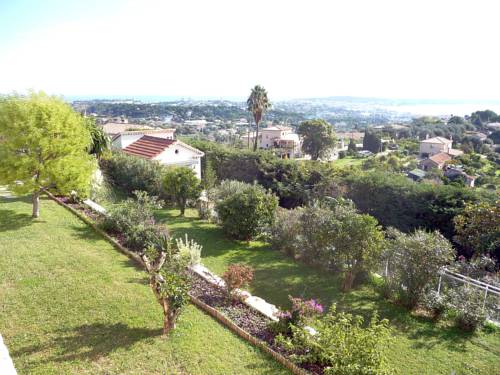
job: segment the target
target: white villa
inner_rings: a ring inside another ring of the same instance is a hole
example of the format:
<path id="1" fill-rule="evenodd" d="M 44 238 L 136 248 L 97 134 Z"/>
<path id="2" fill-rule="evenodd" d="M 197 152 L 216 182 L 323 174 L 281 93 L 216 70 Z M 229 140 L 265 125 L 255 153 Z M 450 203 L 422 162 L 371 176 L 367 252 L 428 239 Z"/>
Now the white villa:
<path id="1" fill-rule="evenodd" d="M 116 135 L 112 140 L 112 147 L 116 149 L 120 149 L 127 154 L 151 160 L 159 161 L 161 164 L 169 166 L 183 166 L 191 168 L 195 173 L 197 177 L 201 179 L 201 159 L 204 155 L 203 152 L 180 141 L 174 139 L 174 135 L 175 129 L 163 129 L 159 130 L 127 131 Z"/>
<path id="2" fill-rule="evenodd" d="M 258 143 L 260 149 L 272 149 L 279 150 L 281 155 L 290 158 L 301 157 L 302 153 L 301 148 L 302 142 L 298 134 L 294 133 L 291 128 L 284 126 L 278 125 L 265 128 L 261 128 L 259 132 Z M 248 137 L 250 137 L 250 145 L 252 145 L 255 138 L 255 132 L 251 132 L 250 134 L 246 134 L 242 138 L 245 145 L 248 141 Z"/>
<path id="3" fill-rule="evenodd" d="M 430 157 L 440 153 L 444 153 L 449 155 L 453 157 L 463 154 L 463 152 L 459 150 L 453 149 L 452 146 L 453 140 L 442 137 L 433 137 L 435 138 L 426 139 L 420 142 L 420 156 L 425 157 Z"/>

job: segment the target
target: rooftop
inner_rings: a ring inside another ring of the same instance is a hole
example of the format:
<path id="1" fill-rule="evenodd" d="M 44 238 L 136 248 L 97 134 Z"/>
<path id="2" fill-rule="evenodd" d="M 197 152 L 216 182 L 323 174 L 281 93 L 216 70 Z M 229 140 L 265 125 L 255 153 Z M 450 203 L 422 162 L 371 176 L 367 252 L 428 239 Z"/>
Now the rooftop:
<path id="1" fill-rule="evenodd" d="M 143 158 L 152 159 L 157 156 L 161 153 L 171 145 L 176 142 L 175 140 L 160 138 L 152 136 L 145 135 L 139 139 L 123 149 L 123 153 L 124 152 L 131 155 L 138 156 Z"/>
<path id="2" fill-rule="evenodd" d="M 129 130 L 152 129 L 150 126 L 137 124 L 125 123 L 114 123 L 110 122 L 103 125 L 102 126 L 103 129 L 106 134 L 113 136 L 117 134 L 122 133 Z"/>
<path id="3" fill-rule="evenodd" d="M 442 137 L 433 137 L 435 138 L 426 139 L 421 141 L 421 143 L 432 143 L 437 144 L 435 143 L 442 144 L 449 144 L 453 142 L 452 140 Z"/>
<path id="4" fill-rule="evenodd" d="M 428 158 L 437 164 L 442 164 L 446 162 L 447 161 L 451 160 L 451 156 L 449 154 L 445 153 L 439 153 Z"/>

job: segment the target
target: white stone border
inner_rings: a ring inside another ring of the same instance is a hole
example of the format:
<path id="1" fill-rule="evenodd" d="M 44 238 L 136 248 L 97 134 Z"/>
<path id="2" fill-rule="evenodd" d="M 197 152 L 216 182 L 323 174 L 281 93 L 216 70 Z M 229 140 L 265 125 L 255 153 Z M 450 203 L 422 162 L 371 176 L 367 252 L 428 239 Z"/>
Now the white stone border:
<path id="1" fill-rule="evenodd" d="M 9 354 L 8 350 L 3 341 L 3 339 L 1 335 L 0 336 L 0 374 L 5 375 L 17 375 L 13 362 Z"/>

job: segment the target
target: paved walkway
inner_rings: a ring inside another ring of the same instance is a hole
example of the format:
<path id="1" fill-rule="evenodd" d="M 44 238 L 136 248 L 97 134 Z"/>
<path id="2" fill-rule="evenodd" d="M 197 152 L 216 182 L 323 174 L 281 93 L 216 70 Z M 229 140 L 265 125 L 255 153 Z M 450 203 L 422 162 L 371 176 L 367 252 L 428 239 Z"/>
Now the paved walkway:
<path id="1" fill-rule="evenodd" d="M 2 336 L 0 334 L 0 374 L 5 375 L 17 375 L 17 373 L 14 366 L 9 354 L 6 346 L 4 345 Z"/>

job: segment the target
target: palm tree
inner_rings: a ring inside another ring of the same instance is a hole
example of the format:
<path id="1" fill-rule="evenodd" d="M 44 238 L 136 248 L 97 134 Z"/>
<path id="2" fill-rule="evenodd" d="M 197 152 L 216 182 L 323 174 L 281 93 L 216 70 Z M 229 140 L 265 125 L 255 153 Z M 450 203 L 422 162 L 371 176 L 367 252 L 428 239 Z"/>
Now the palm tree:
<path id="1" fill-rule="evenodd" d="M 271 106 L 271 104 L 267 96 L 267 91 L 261 85 L 256 85 L 251 91 L 251 93 L 247 101 L 247 110 L 252 113 L 256 126 L 256 131 L 254 143 L 254 151 L 256 151 L 257 147 L 259 131 L 259 124 L 264 114 Z M 250 138 L 250 132 L 249 135 Z"/>
<path id="2" fill-rule="evenodd" d="M 91 141 L 89 148 L 89 154 L 94 154 L 98 160 L 102 155 L 102 154 L 110 149 L 110 139 L 101 127 L 97 125 L 93 119 L 85 116 L 85 123 L 90 133 Z"/>

